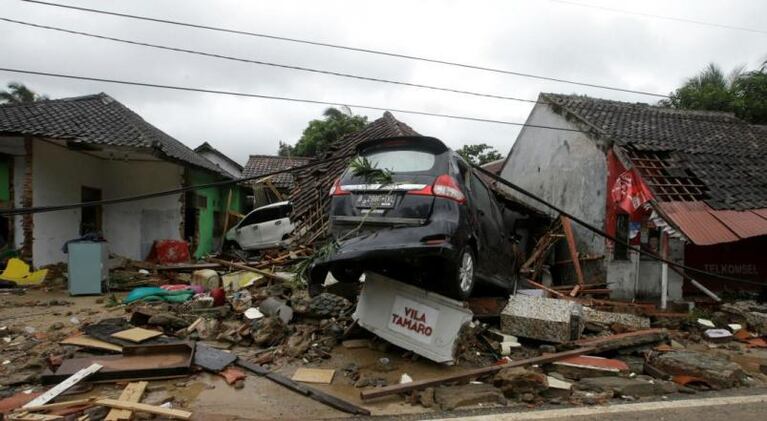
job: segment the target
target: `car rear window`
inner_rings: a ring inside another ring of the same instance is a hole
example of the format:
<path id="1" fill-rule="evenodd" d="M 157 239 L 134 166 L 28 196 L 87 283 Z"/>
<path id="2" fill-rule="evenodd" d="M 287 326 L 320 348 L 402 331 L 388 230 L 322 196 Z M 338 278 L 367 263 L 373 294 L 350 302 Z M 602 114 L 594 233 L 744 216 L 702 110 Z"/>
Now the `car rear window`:
<path id="1" fill-rule="evenodd" d="M 435 155 L 429 152 L 412 150 L 389 150 L 376 152 L 365 155 L 372 165 L 380 169 L 387 169 L 395 173 L 421 172 L 428 171 L 433 168 L 436 160 Z"/>

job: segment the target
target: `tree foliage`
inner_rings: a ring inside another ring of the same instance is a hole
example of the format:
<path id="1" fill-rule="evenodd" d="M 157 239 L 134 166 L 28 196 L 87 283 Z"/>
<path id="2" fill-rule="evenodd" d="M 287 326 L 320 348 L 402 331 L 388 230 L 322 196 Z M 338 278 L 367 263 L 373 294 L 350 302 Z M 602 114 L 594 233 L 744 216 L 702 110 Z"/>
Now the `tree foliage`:
<path id="1" fill-rule="evenodd" d="M 767 61 L 758 70 L 746 71 L 741 68 L 737 68 L 727 76 L 716 64 L 710 64 L 696 76 L 687 80 L 682 86 L 673 92 L 668 100 L 660 101 L 661 105 L 682 109 L 732 112 L 738 117 L 755 124 L 767 124 Z"/>
<path id="2" fill-rule="evenodd" d="M 25 103 L 31 103 L 37 101 L 48 99 L 48 96 L 40 95 L 29 89 L 24 84 L 17 82 L 9 82 L 6 90 L 0 91 L 0 103 L 18 104 Z"/>
<path id="3" fill-rule="evenodd" d="M 463 147 L 457 150 L 457 153 L 463 157 L 469 163 L 477 165 L 481 165 L 504 158 L 499 152 L 487 144 L 482 143 L 480 144 L 464 145 Z"/>
<path id="4" fill-rule="evenodd" d="M 345 135 L 351 133 L 361 130 L 367 123 L 367 117 L 353 114 L 347 106 L 343 111 L 336 108 L 329 108 L 324 111 L 323 118 L 310 121 L 307 127 L 303 132 L 302 136 L 294 146 L 281 142 L 277 153 L 282 156 L 308 156 L 312 157 L 317 156 L 326 151 L 330 145 Z"/>

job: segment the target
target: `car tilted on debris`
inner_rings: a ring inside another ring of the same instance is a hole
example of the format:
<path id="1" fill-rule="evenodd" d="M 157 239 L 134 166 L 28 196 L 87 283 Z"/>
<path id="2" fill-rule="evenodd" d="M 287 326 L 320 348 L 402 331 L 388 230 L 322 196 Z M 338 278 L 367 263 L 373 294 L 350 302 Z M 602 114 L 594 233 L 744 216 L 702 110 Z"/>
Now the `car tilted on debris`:
<path id="1" fill-rule="evenodd" d="M 313 264 L 309 273 L 310 292 L 318 291 L 328 272 L 341 282 L 357 282 L 364 270 L 375 271 L 399 280 L 423 286 L 458 299 L 466 299 L 471 295 L 477 280 L 512 291 L 516 283 L 512 242 L 516 241 L 516 236 L 505 226 L 501 208 L 487 185 L 461 157 L 436 138 L 413 136 L 368 141 L 358 147 L 359 156 L 370 163 L 371 168 L 387 171 L 391 175 L 390 184 L 373 183 L 350 166 L 331 188 L 330 220 L 331 232 L 338 245 L 338 249 Z"/>
<path id="2" fill-rule="evenodd" d="M 280 246 L 285 242 L 295 227 L 289 217 L 293 207 L 289 201 L 283 201 L 260 207 L 250 212 L 238 223 L 226 233 L 224 249 L 256 250 Z"/>

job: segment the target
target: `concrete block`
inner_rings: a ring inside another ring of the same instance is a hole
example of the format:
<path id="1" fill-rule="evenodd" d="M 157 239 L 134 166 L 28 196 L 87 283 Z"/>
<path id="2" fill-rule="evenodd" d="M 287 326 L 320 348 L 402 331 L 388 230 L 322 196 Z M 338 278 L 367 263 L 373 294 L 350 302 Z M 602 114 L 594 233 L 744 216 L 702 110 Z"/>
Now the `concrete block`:
<path id="1" fill-rule="evenodd" d="M 550 298 L 514 295 L 501 313 L 501 332 L 517 336 L 558 343 L 563 343 L 579 339 L 584 327 L 583 316 L 583 306 L 570 301 Z"/>
<path id="2" fill-rule="evenodd" d="M 584 321 L 587 323 L 596 323 L 609 326 L 616 323 L 622 325 L 638 329 L 646 329 L 650 327 L 650 318 L 638 316 L 632 314 L 600 311 L 585 307 L 583 310 Z"/>
<path id="3" fill-rule="evenodd" d="M 452 410 L 459 407 L 466 406 L 471 406 L 483 403 L 494 403 L 504 405 L 508 402 L 500 390 L 489 384 L 482 384 L 470 384 L 455 386 L 442 387 L 434 389 L 434 401 L 439 405 L 442 410 Z"/>
<path id="4" fill-rule="evenodd" d="M 691 351 L 679 351 L 677 352 L 670 352 L 662 354 L 655 358 L 652 363 L 654 367 L 672 375 L 686 375 L 696 377 L 704 380 L 716 388 L 727 388 L 739 386 L 745 384 L 746 376 L 741 367 L 737 364 L 722 357 Z"/>

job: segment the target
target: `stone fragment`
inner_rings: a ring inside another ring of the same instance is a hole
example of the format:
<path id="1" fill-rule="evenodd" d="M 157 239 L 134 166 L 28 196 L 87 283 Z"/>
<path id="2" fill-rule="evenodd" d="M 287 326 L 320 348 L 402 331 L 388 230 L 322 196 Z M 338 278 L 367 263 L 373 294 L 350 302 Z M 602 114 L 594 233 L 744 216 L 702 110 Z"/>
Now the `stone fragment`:
<path id="1" fill-rule="evenodd" d="M 427 388 L 418 394 L 418 400 L 424 407 L 429 408 L 433 407 L 435 405 L 434 388 L 429 387 L 431 388 Z"/>
<path id="2" fill-rule="evenodd" d="M 506 334 L 558 343 L 563 343 L 579 339 L 584 327 L 582 318 L 583 306 L 570 301 L 540 297 L 536 297 L 521 295 L 513 295 L 501 313 L 501 331 Z"/>
<path id="3" fill-rule="evenodd" d="M 628 365 L 623 361 L 598 357 L 588 356 L 576 356 L 557 361 L 552 364 L 556 371 L 568 378 L 576 380 L 591 377 L 616 376 L 622 373 L 628 373 L 629 369 Z"/>
<path id="4" fill-rule="evenodd" d="M 675 387 L 672 389 L 667 385 L 668 382 L 659 383 L 643 378 L 631 378 L 608 376 L 610 377 L 593 377 L 580 380 L 574 387 L 578 390 L 583 390 L 595 392 L 612 392 L 615 397 L 627 396 L 642 397 L 665 394 L 672 390 L 676 391 Z"/>
<path id="5" fill-rule="evenodd" d="M 746 375 L 738 364 L 729 361 L 722 357 L 691 351 L 678 351 L 665 353 L 658 356 L 653 360 L 653 365 L 659 369 L 672 375 L 686 375 L 703 379 L 716 388 L 729 388 L 744 385 L 746 380 Z"/>
<path id="6" fill-rule="evenodd" d="M 508 402 L 501 391 L 491 385 L 482 383 L 477 384 L 473 383 L 471 384 L 436 388 L 434 391 L 434 402 L 439 405 L 442 410 L 452 410 L 458 407 L 476 405 L 482 403 L 495 403 L 504 405 Z"/>
<path id="7" fill-rule="evenodd" d="M 629 327 L 635 329 L 646 329 L 650 327 L 650 318 L 624 313 L 609 312 L 596 310 L 588 307 L 584 307 L 583 312 L 584 322 L 610 326 L 610 325 L 617 324 Z"/>
<path id="8" fill-rule="evenodd" d="M 506 397 L 517 398 L 526 393 L 538 394 L 548 388 L 547 375 L 532 370 L 521 367 L 514 367 L 501 370 L 495 376 L 492 383 L 503 392 Z"/>

